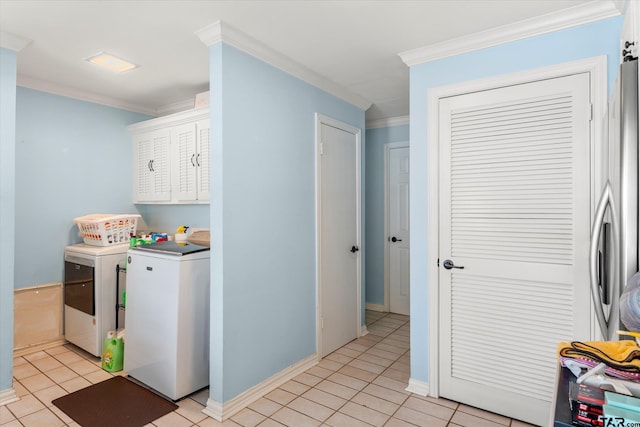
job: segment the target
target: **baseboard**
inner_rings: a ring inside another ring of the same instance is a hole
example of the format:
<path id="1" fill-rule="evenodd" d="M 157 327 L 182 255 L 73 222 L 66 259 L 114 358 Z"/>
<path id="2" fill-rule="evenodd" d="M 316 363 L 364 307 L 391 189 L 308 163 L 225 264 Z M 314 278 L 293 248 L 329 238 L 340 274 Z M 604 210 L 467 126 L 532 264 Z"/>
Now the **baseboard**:
<path id="1" fill-rule="evenodd" d="M 385 312 L 384 307 L 384 305 L 380 304 L 366 303 L 365 305 L 365 309 L 368 310 L 380 312 Z"/>
<path id="2" fill-rule="evenodd" d="M 423 396 L 429 396 L 429 383 L 411 378 L 410 377 L 408 387 L 404 390 Z"/>
<path id="3" fill-rule="evenodd" d="M 209 398 L 205 407 L 202 412 L 210 417 L 215 419 L 221 422 L 231 417 L 252 403 L 280 386 L 318 363 L 318 355 L 314 354 L 292 365 L 269 378 L 254 386 L 225 403 L 218 402 Z"/>
<path id="4" fill-rule="evenodd" d="M 361 338 L 363 336 L 365 336 L 369 333 L 366 325 L 362 325 L 361 327 L 360 334 Z"/>
<path id="5" fill-rule="evenodd" d="M 16 394 L 15 390 L 12 388 L 8 388 L 10 389 L 1 390 L 0 393 L 0 406 L 3 406 L 17 401 L 20 399 Z"/>
<path id="6" fill-rule="evenodd" d="M 63 333 L 63 287 L 61 282 L 30 287 L 15 289 L 14 294 L 14 351 L 23 351 L 32 352 L 38 346 L 54 342 L 58 342 L 64 338 Z"/>
<path id="7" fill-rule="evenodd" d="M 44 343 L 36 344 L 18 349 L 14 349 L 13 356 L 17 357 L 49 349 L 55 347 L 61 346 L 68 343 L 65 339 L 59 339 L 57 340 L 49 341 Z"/>

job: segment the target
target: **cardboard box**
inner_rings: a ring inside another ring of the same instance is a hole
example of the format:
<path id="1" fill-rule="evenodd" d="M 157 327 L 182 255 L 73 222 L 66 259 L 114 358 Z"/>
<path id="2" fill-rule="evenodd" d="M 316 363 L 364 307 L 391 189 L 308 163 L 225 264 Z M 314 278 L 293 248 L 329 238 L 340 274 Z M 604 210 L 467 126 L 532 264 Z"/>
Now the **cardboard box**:
<path id="1" fill-rule="evenodd" d="M 572 381 L 569 385 L 569 395 L 572 417 L 572 423 L 577 426 L 592 427 L 594 426 L 603 427 L 603 423 L 602 419 L 603 413 L 603 406 L 605 402 L 605 392 L 599 388 L 577 383 Z"/>

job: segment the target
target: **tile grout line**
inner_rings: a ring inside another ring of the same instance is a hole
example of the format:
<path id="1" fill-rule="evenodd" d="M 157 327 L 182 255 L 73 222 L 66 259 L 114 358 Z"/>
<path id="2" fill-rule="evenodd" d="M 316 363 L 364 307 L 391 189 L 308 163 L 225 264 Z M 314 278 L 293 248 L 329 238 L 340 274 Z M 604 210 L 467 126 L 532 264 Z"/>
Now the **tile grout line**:
<path id="1" fill-rule="evenodd" d="M 339 412 L 344 415 L 351 417 L 350 415 L 339 411 L 345 406 L 354 400 L 352 399 L 360 393 L 364 393 L 370 396 L 378 398 L 382 400 L 386 400 L 372 395 L 362 390 L 367 386 L 360 390 L 352 389 L 358 391 L 349 399 L 344 399 L 345 401 L 341 406 L 336 409 L 326 407 L 334 411 L 323 421 L 319 421 L 322 425 L 326 425 L 326 421 L 332 417 Z M 379 343 L 406 325 L 410 321 L 405 321 L 399 325 L 386 335 L 382 337 L 382 339 L 368 348 L 367 350 L 360 352 L 361 354 L 357 357 L 352 358 L 352 361 L 358 359 L 361 355 L 366 353 L 372 348 Z M 369 409 L 373 410 L 383 415 L 390 415 L 383 425 L 388 423 L 393 417 L 393 415 L 386 414 L 375 409 L 353 402 L 355 404 L 363 407 Z M 376 375 L 370 382 L 369 380 L 367 385 L 372 384 L 378 378 L 388 369 L 390 369 L 391 364 L 387 367 L 375 364 L 385 368 L 381 373 Z M 398 408 L 394 411 L 394 415 L 398 411 L 407 400 L 412 396 L 409 393 L 402 402 L 403 403 L 398 404 Z M 406 354 L 411 350 L 407 349 L 395 359 L 392 361 L 395 363 Z M 316 384 L 316 385 L 325 380 L 333 383 L 339 385 L 349 388 L 352 388 L 338 383 L 336 383 L 328 379 L 330 375 L 325 378 L 321 378 L 321 381 Z M 366 325 L 369 326 L 373 325 L 389 315 L 387 314 L 377 319 L 373 323 Z M 288 408 L 290 409 L 315 420 L 317 419 L 310 417 L 306 414 L 304 414 L 292 408 Z M 281 408 L 273 414 L 274 415 L 286 407 L 288 407 L 288 403 L 287 405 L 283 405 L 283 408 Z M 278 422 L 276 419 L 272 419 L 271 416 L 266 418 L 273 421 Z M 341 397 L 328 392 L 324 392 L 339 398 Z M 383 386 L 379 386 L 392 391 L 396 391 Z M 351 361 L 344 364 L 341 368 L 348 365 Z M 359 380 L 359 378 L 348 376 L 350 375 L 342 374 Z M 357 419 L 358 421 L 366 423 L 364 420 Z M 319 405 L 327 407 L 317 402 L 313 402 Z M 337 374 L 339 370 L 337 370 L 332 372 Z M 354 341 L 360 338 L 365 338 L 363 337 L 358 337 Z M 298 397 L 302 397 L 302 395 L 295 395 Z M 312 389 L 316 387 L 314 386 L 309 388 Z M 374 334 L 372 333 L 372 335 L 381 336 Z M 370 362 L 368 362 L 374 364 L 376 363 Z M 290 403 L 296 399 L 293 399 Z M 395 402 L 390 402 L 393 403 Z"/>

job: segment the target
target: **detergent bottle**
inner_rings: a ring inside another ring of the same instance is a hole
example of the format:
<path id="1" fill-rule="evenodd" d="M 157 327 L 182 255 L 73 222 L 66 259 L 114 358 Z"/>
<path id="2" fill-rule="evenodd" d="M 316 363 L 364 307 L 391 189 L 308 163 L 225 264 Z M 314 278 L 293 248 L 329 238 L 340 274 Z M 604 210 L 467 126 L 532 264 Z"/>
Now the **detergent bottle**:
<path id="1" fill-rule="evenodd" d="M 123 370 L 123 363 L 124 343 L 123 338 L 117 337 L 114 331 L 109 331 L 105 340 L 104 345 L 102 359 L 102 367 L 105 371 L 112 372 L 117 372 Z"/>

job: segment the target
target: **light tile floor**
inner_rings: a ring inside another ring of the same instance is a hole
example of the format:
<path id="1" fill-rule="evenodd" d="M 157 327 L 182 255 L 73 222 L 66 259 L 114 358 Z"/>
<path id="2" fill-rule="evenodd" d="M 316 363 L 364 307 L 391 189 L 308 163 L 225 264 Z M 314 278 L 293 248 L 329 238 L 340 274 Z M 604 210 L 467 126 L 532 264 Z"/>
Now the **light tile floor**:
<path id="1" fill-rule="evenodd" d="M 367 311 L 366 321 L 369 334 L 351 342 L 323 359 L 320 363 L 264 396 L 223 423 L 214 420 L 201 413 L 208 397 L 208 389 L 178 401 L 179 409 L 153 422 L 150 426 L 165 427 L 197 426 L 204 427 L 224 426 L 229 427 L 282 427 L 328 426 L 335 427 L 384 426 L 392 427 L 411 426 L 527 427 L 524 423 L 448 400 L 421 396 L 405 391 L 409 376 L 409 316 Z M 100 360 L 71 345 L 65 345 L 14 358 L 14 389 L 22 400 L 0 407 L 0 426 L 5 427 L 23 426 L 52 427 L 79 425 L 50 403 L 56 398 L 109 378 L 113 375 L 101 369 Z"/>

